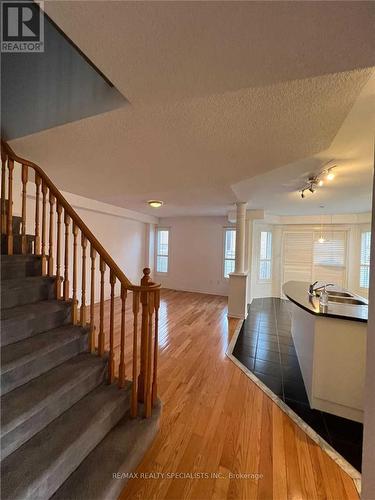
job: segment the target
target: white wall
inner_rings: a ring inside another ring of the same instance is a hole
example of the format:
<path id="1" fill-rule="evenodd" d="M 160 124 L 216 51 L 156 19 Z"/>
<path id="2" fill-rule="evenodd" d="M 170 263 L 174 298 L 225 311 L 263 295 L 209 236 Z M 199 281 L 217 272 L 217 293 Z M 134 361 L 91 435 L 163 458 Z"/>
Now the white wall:
<path id="1" fill-rule="evenodd" d="M 267 297 L 281 297 L 282 275 L 282 258 L 283 236 L 286 231 L 308 231 L 315 230 L 319 231 L 320 225 L 316 217 L 303 218 L 299 217 L 289 217 L 279 221 L 283 223 L 271 223 L 256 221 L 253 224 L 252 255 L 251 264 L 251 280 L 250 289 L 252 298 Z M 347 231 L 348 236 L 347 245 L 347 281 L 346 286 L 350 291 L 367 298 L 368 290 L 359 287 L 360 259 L 361 231 L 370 230 L 370 214 L 365 215 L 361 214 L 361 216 L 349 215 L 345 217 L 337 216 L 333 220 L 334 224 L 324 223 L 324 231 L 343 229 Z M 258 276 L 260 238 L 260 231 L 272 231 L 273 237 L 272 281 L 267 283 L 259 282 Z"/>
<path id="2" fill-rule="evenodd" d="M 145 265 L 145 248 L 146 232 L 145 223 L 117 216 L 99 212 L 95 210 L 82 208 L 75 209 L 79 215 L 131 282 L 138 284 L 142 275 L 142 270 Z"/>
<path id="3" fill-rule="evenodd" d="M 216 217 L 212 216 L 204 217 L 177 217 L 160 219 L 159 226 L 170 228 L 169 269 L 168 275 L 158 274 L 154 275 L 155 280 L 161 282 L 164 287 L 173 289 L 223 295 L 228 295 L 229 280 L 224 278 L 223 273 L 224 228 L 230 226 L 226 217 Z"/>

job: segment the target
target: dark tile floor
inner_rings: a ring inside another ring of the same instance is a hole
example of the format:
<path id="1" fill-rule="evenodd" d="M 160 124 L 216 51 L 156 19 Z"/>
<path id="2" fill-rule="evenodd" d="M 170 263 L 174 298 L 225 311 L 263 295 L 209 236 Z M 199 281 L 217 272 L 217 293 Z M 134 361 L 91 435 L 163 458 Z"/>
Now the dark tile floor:
<path id="1" fill-rule="evenodd" d="M 363 425 L 358 423 L 317 410 L 310 409 L 301 372 L 295 350 L 291 333 L 289 302 L 278 298 L 254 299 L 249 308 L 249 314 L 243 325 L 232 354 L 277 395 L 321 436 L 360 472 L 361 468 L 362 437 Z"/>

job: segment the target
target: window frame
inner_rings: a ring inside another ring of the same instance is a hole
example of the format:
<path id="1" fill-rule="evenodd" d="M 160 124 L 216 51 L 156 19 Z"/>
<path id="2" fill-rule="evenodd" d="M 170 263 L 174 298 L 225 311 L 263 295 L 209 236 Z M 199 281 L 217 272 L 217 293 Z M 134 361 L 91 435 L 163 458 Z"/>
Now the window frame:
<path id="1" fill-rule="evenodd" d="M 257 281 L 260 284 L 272 283 L 273 263 L 273 234 L 272 230 L 268 229 L 260 229 L 259 234 L 258 258 Z M 270 258 L 261 259 L 261 247 L 262 233 L 266 233 L 271 235 L 271 253 Z M 270 262 L 270 277 L 268 278 L 261 278 L 260 274 L 261 270 L 261 265 L 263 261 Z"/>
<path id="2" fill-rule="evenodd" d="M 370 229 L 362 229 L 360 233 L 360 243 L 359 264 L 359 288 L 363 290 L 369 290 L 370 280 L 370 265 L 371 243 L 371 239 L 372 235 Z M 362 255 L 363 251 L 362 249 L 363 237 L 367 232 L 370 236 L 369 241 L 369 260 L 368 264 L 363 264 L 362 261 Z M 367 286 L 361 286 L 361 272 L 362 268 L 367 268 L 368 278 L 368 282 Z"/>
<path id="3" fill-rule="evenodd" d="M 229 280 L 230 276 L 230 272 L 227 277 L 225 274 L 226 265 L 225 267 L 226 261 L 233 261 L 234 263 L 233 273 L 235 270 L 235 260 L 236 250 L 233 258 L 227 258 L 226 255 L 226 238 L 227 232 L 232 231 L 234 232 L 235 236 L 235 242 L 236 240 L 236 227 L 232 226 L 228 226 L 223 228 L 223 246 L 222 244 L 223 252 L 223 258 L 222 263 L 223 261 L 222 268 L 222 276 L 224 280 Z"/>
<path id="4" fill-rule="evenodd" d="M 170 268 L 170 262 L 171 240 L 171 231 L 170 227 L 161 226 L 157 226 L 155 232 L 155 256 L 154 260 L 155 270 L 155 275 L 166 276 L 169 274 Z M 161 232 L 162 231 L 167 231 L 168 233 L 168 251 L 167 255 L 161 254 L 158 253 L 158 244 L 159 232 Z M 162 271 L 158 271 L 157 264 L 159 255 L 160 256 L 167 257 L 167 270 L 166 272 Z"/>

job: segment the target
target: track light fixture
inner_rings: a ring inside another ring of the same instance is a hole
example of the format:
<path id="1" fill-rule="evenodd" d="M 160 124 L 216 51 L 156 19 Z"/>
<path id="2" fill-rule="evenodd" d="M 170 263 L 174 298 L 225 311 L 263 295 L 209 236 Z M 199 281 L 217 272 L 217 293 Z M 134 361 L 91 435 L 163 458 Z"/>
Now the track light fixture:
<path id="1" fill-rule="evenodd" d="M 332 171 L 332 168 L 328 170 L 327 173 L 326 177 L 328 181 L 329 180 L 330 181 L 334 179 L 335 175 Z"/>
<path id="2" fill-rule="evenodd" d="M 304 187 L 300 190 L 301 198 L 306 198 L 305 191 L 310 191 L 311 195 L 315 193 L 317 187 L 322 187 L 324 184 L 324 180 L 331 181 L 335 178 L 334 168 L 337 166 L 335 165 L 329 167 L 324 169 L 316 175 L 310 176 L 306 181 Z"/>

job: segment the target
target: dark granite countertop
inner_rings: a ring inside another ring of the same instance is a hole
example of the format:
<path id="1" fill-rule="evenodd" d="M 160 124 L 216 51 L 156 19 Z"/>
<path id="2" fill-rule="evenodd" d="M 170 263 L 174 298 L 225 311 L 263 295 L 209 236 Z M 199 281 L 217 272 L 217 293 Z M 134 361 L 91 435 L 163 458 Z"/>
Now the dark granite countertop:
<path id="1" fill-rule="evenodd" d="M 323 309 L 319 305 L 319 298 L 315 296 L 310 296 L 308 292 L 309 284 L 308 282 L 290 281 L 283 285 L 283 292 L 290 301 L 310 313 L 319 316 L 323 316 L 354 321 L 367 322 L 368 318 L 368 309 L 367 300 L 337 286 L 327 288 L 327 291 L 349 292 L 354 298 L 365 302 L 365 305 L 358 305 L 334 302 L 329 302 L 328 307 Z"/>

